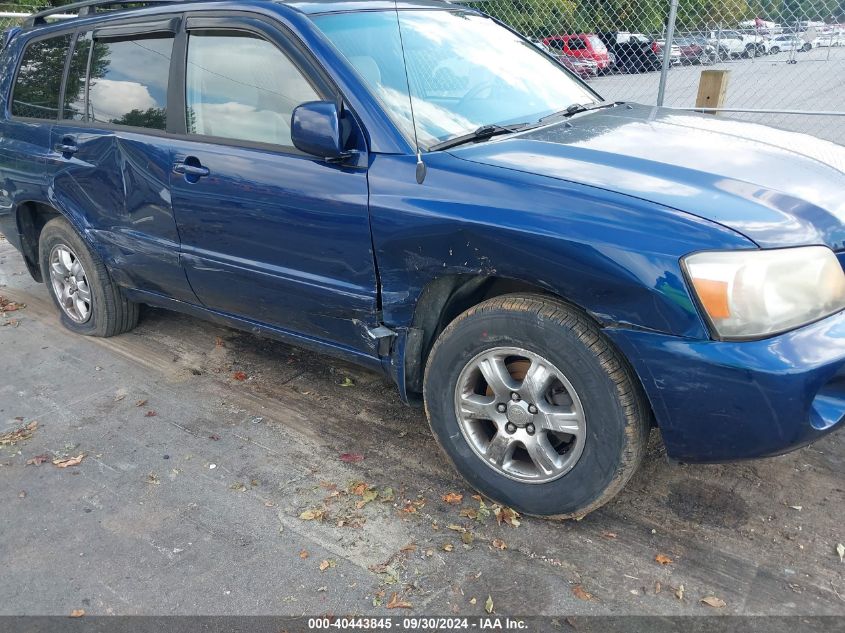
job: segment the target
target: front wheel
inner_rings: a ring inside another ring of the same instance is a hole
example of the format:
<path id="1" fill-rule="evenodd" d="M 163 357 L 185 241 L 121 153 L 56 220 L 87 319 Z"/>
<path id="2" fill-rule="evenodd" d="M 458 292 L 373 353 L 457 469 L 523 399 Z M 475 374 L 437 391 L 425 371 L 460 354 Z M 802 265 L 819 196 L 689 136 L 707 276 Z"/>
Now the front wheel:
<path id="1" fill-rule="evenodd" d="M 556 518 L 580 517 L 606 503 L 622 489 L 641 462 L 650 426 L 647 404 L 629 365 L 586 314 L 553 299 L 535 295 L 508 295 L 483 302 L 455 319 L 438 338 L 427 363 L 424 387 L 426 411 L 435 437 L 460 474 L 482 494 L 526 514 Z"/>

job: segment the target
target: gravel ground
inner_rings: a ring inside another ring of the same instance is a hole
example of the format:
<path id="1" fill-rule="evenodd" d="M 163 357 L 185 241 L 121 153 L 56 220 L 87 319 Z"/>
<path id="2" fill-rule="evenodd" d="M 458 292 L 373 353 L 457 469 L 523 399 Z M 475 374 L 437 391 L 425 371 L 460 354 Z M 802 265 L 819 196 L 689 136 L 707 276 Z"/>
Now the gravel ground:
<path id="1" fill-rule="evenodd" d="M 79 337 L 62 329 L 44 287 L 30 280 L 20 256 L 0 238 L 0 295 L 25 307 L 0 317 L 0 435 L 29 426 L 13 445 L 0 444 L 0 615 L 36 614 L 68 615 L 74 608 L 96 614 L 483 614 L 489 596 L 496 614 L 596 614 L 699 615 L 706 614 L 845 615 L 845 567 L 835 549 L 845 538 L 844 433 L 836 434 L 783 458 L 720 466 L 678 466 L 667 463 L 655 431 L 644 466 L 617 500 L 582 520 L 559 523 L 530 519 L 499 524 L 489 502 L 481 504 L 447 465 L 430 436 L 422 411 L 404 407 L 382 376 L 280 344 L 173 313 L 147 309 L 136 331 L 108 340 Z M 59 469 L 51 460 L 84 456 L 78 465 Z M 726 606 L 709 607 L 700 600 L 713 596 Z M 387 610 L 390 600 L 409 603 L 404 609 Z"/>
<path id="2" fill-rule="evenodd" d="M 795 55 L 796 64 L 789 64 L 790 52 L 750 59 L 741 59 L 710 66 L 681 66 L 672 68 L 667 79 L 665 106 L 694 108 L 701 69 L 728 69 L 730 74 L 725 107 L 734 108 L 827 111 L 840 112 L 841 116 L 818 116 L 778 114 L 744 115 L 732 114 L 733 117 L 811 134 L 845 145 L 845 47 L 816 49 Z M 635 75 L 613 75 L 594 79 L 589 84 L 606 98 L 652 104 L 656 102 L 660 73 L 653 72 Z"/>

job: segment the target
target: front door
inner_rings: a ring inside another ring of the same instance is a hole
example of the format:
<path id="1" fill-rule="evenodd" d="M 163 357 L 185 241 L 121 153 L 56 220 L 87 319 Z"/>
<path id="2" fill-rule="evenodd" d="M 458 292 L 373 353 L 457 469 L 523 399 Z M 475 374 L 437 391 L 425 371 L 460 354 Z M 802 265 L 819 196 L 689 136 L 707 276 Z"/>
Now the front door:
<path id="1" fill-rule="evenodd" d="M 290 124 L 292 109 L 304 102 L 334 98 L 305 58 L 276 28 L 254 19 L 189 18 L 181 40 L 185 57 L 184 100 L 186 134 L 173 143 L 174 164 L 171 176 L 172 199 L 182 244 L 182 258 L 190 283 L 200 301 L 209 309 L 348 350 L 372 356 L 376 353 L 365 329 L 375 324 L 377 287 L 368 212 L 367 170 L 340 166 L 300 152 L 292 146 Z"/>

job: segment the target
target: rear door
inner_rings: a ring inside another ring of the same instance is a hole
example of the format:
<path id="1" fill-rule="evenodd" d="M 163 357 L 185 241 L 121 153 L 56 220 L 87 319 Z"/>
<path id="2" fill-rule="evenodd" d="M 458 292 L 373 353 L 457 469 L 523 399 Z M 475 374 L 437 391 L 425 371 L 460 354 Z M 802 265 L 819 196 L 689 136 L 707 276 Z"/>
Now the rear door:
<path id="1" fill-rule="evenodd" d="M 182 140 L 175 142 L 171 178 L 174 208 L 182 241 L 182 257 L 191 285 L 202 303 L 210 309 L 272 327 L 285 332 L 372 356 L 375 348 L 366 331 L 367 325 L 375 325 L 377 288 L 368 213 L 367 169 L 347 167 L 304 154 L 293 148 L 290 133 L 291 113 L 297 105 L 308 101 L 336 99 L 324 79 L 288 33 L 271 23 L 249 17 L 191 17 L 180 37 L 185 75 L 182 90 L 185 117 Z"/>
<path id="2" fill-rule="evenodd" d="M 166 133 L 168 91 L 173 45 L 179 22 L 178 16 L 157 18 L 153 21 L 131 22 L 77 33 L 64 86 L 61 118 L 53 128 L 50 161 L 54 172 L 54 193 L 57 201 L 93 239 L 93 243 L 105 259 L 118 285 L 189 302 L 196 302 L 179 260 L 179 239 L 170 199 L 169 176 L 172 159 Z"/>

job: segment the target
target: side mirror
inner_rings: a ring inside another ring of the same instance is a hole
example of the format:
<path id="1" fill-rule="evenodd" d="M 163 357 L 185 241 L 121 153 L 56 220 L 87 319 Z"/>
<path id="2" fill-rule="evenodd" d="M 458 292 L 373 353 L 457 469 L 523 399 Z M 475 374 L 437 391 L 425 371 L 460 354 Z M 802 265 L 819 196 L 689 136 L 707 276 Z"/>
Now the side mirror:
<path id="1" fill-rule="evenodd" d="M 292 142 L 296 148 L 306 153 L 330 160 L 339 160 L 347 157 L 348 153 L 343 150 L 339 111 L 336 103 L 325 101 L 305 102 L 294 109 L 292 114 L 291 131 Z"/>

